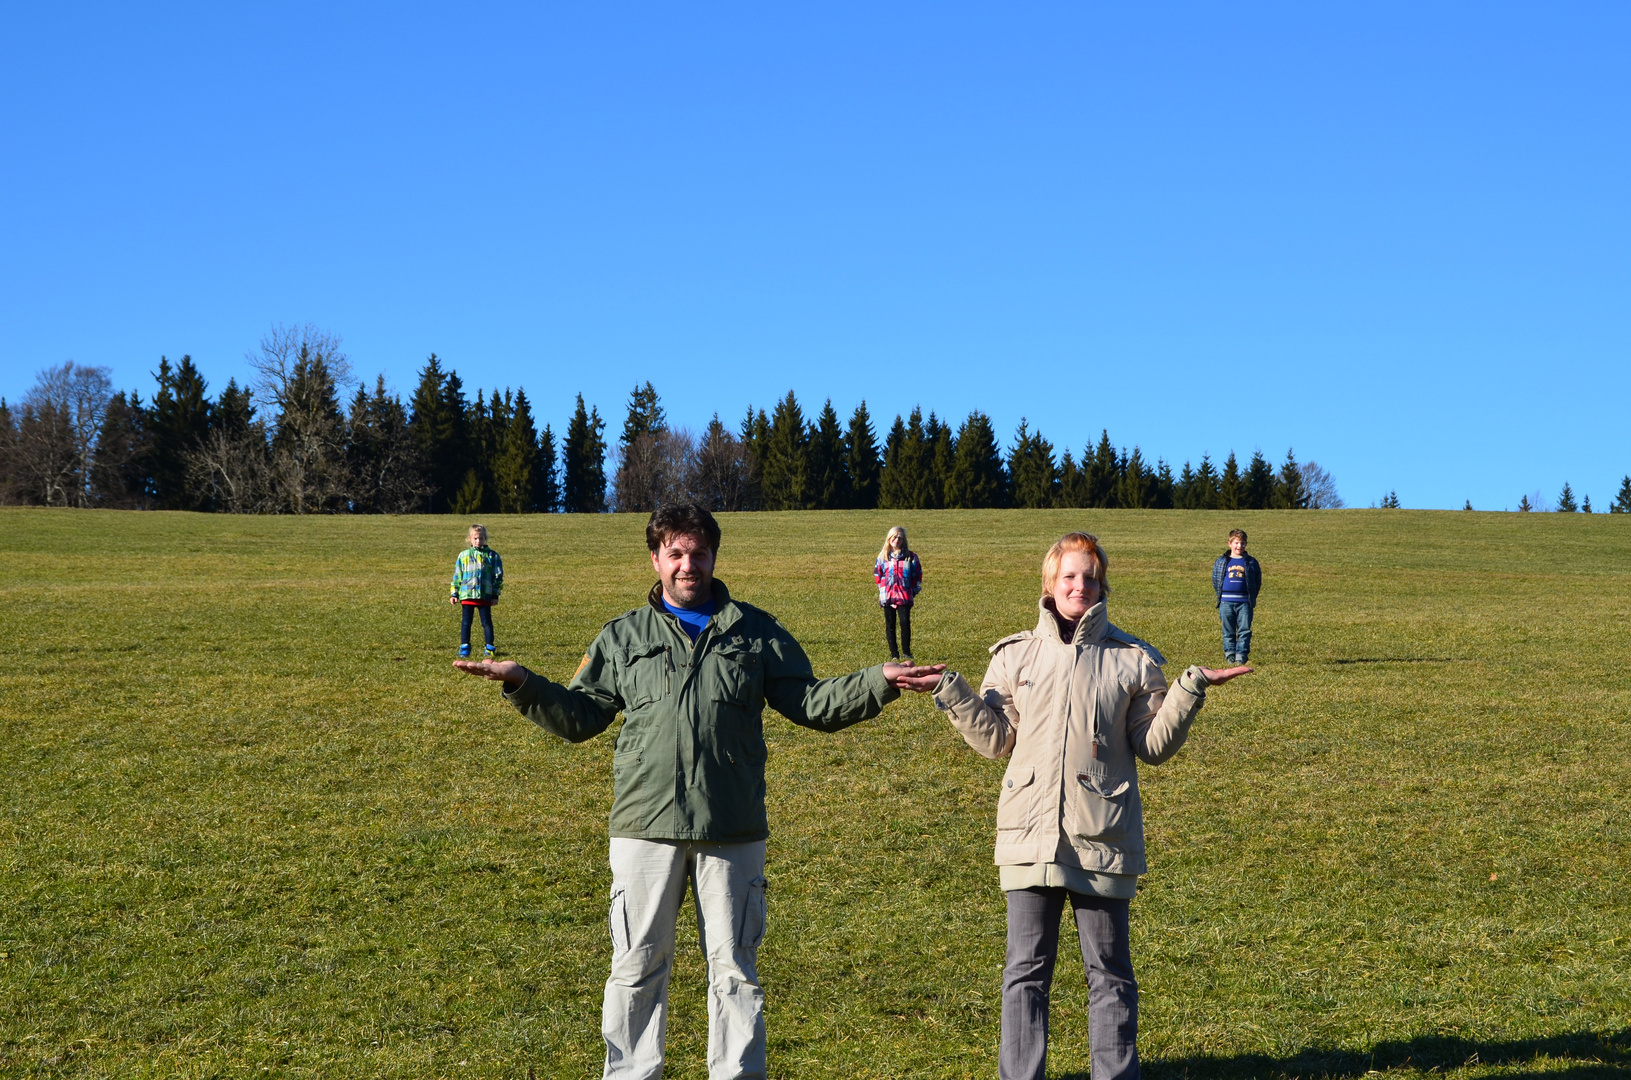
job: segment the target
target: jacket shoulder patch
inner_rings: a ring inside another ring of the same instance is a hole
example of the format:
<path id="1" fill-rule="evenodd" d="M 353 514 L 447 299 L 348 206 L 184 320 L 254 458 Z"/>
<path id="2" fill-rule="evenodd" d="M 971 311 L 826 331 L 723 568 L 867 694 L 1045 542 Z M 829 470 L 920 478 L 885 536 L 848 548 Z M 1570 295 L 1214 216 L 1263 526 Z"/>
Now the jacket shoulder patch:
<path id="1" fill-rule="evenodd" d="M 1158 666 L 1164 666 L 1166 662 L 1164 655 L 1151 644 L 1112 625 L 1106 630 L 1105 637 L 1111 640 L 1141 649 Z"/>
<path id="2" fill-rule="evenodd" d="M 994 655 L 1007 646 L 1021 640 L 1034 636 L 1033 631 L 1028 630 L 1013 634 L 1001 639 L 988 648 L 988 653 Z"/>

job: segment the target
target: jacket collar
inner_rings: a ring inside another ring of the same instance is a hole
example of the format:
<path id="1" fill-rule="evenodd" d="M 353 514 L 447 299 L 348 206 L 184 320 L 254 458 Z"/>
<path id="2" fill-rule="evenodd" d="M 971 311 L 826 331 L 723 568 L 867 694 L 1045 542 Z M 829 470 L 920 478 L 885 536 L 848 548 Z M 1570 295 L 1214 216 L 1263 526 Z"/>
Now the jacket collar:
<path id="1" fill-rule="evenodd" d="M 727 587 L 716 577 L 712 583 L 712 597 L 716 608 L 711 621 L 715 630 L 723 631 L 741 619 L 742 613 L 740 607 L 733 602 Z M 671 616 L 664 604 L 661 581 L 659 579 L 648 592 L 648 605 L 660 615 Z"/>
<path id="2" fill-rule="evenodd" d="M 1103 640 L 1109 625 L 1105 601 L 1101 600 L 1089 608 L 1078 623 L 1072 643 L 1076 645 L 1092 644 Z M 1038 635 L 1049 641 L 1060 641 L 1059 624 L 1051 597 L 1043 597 L 1038 601 L 1039 619 L 1036 631 Z"/>

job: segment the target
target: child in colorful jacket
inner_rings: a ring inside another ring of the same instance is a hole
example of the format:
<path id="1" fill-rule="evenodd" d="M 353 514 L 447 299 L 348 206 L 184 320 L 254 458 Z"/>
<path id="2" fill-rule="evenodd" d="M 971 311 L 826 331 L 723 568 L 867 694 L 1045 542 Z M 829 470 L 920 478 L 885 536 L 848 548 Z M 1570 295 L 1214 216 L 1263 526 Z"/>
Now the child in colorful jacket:
<path id="1" fill-rule="evenodd" d="M 494 633 L 490 607 L 498 602 L 503 583 L 503 567 L 499 554 L 488 546 L 485 525 L 476 524 L 469 527 L 468 547 L 457 556 L 450 588 L 449 604 L 461 607 L 461 635 L 458 655 L 462 658 L 470 657 L 470 634 L 473 614 L 479 612 L 485 639 L 484 655 L 489 660 L 495 656 Z"/>
<path id="2" fill-rule="evenodd" d="M 884 612 L 886 641 L 892 659 L 899 660 L 903 652 L 909 662 L 912 656 L 910 616 L 915 597 L 922 587 L 922 568 L 917 555 L 909 549 L 904 528 L 897 526 L 888 531 L 884 545 L 876 560 L 874 578 L 879 590 L 878 601 Z M 900 649 L 897 649 L 896 632 L 897 618 L 900 626 Z"/>

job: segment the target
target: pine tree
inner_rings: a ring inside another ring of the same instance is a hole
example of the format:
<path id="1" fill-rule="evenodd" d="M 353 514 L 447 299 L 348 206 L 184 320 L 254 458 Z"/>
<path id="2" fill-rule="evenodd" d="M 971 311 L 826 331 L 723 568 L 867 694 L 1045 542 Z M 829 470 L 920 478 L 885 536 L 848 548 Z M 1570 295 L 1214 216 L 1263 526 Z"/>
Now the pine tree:
<path id="1" fill-rule="evenodd" d="M 606 505 L 606 478 L 604 468 L 605 444 L 602 434 L 605 423 L 598 415 L 598 410 L 586 410 L 581 393 L 577 397 L 575 411 L 569 422 L 563 448 L 563 480 L 562 501 L 565 512 L 592 513 L 604 512 Z"/>
<path id="2" fill-rule="evenodd" d="M 1307 509 L 1307 493 L 1304 486 L 1302 470 L 1296 461 L 1292 450 L 1288 448 L 1287 457 L 1274 481 L 1271 499 L 1271 506 L 1276 509 Z"/>
<path id="3" fill-rule="evenodd" d="M 1163 459 L 1158 459 L 1158 464 L 1154 477 L 1154 498 L 1153 507 L 1159 509 L 1171 509 L 1175 507 L 1175 491 L 1176 485 L 1170 465 Z"/>
<path id="4" fill-rule="evenodd" d="M 1589 494 L 1583 497 L 1581 508 L 1581 512 L 1588 514 L 1593 513 L 1592 509 Z"/>
<path id="5" fill-rule="evenodd" d="M 1245 476 L 1242 495 L 1243 509 L 1266 509 L 1270 508 L 1274 492 L 1274 471 L 1263 456 L 1260 450 L 1255 450 Z"/>
<path id="6" fill-rule="evenodd" d="M 488 501 L 488 494 L 477 470 L 471 467 L 467 473 L 452 501 L 451 509 L 454 514 L 466 516 L 479 515 L 486 512 L 484 508 Z"/>
<path id="7" fill-rule="evenodd" d="M 1465 511 L 1471 511 L 1474 509 L 1469 498 L 1465 502 L 1463 509 Z"/>
<path id="8" fill-rule="evenodd" d="M 1119 467 L 1119 475 L 1115 493 L 1115 501 L 1118 506 L 1131 509 L 1143 509 L 1154 507 L 1156 490 L 1155 478 L 1142 457 L 1140 448 L 1135 445 L 1130 455 L 1125 455 Z"/>
<path id="9" fill-rule="evenodd" d="M 1381 506 L 1385 509 L 1400 509 L 1401 505 L 1398 497 L 1395 491 L 1391 491 L 1383 498 Z"/>
<path id="10" fill-rule="evenodd" d="M 811 506 L 817 509 L 846 509 L 853 500 L 848 463 L 846 440 L 830 398 L 828 397 L 810 433 L 808 457 Z"/>
<path id="11" fill-rule="evenodd" d="M 210 404 L 206 395 L 206 382 L 188 355 L 184 355 L 174 370 L 163 356 L 155 376 L 158 386 L 148 417 L 147 428 L 150 440 L 149 463 L 155 502 L 160 509 L 181 510 L 207 509 L 205 502 L 187 488 L 187 456 L 201 444 L 209 429 Z"/>
<path id="12" fill-rule="evenodd" d="M 1234 510 L 1244 508 L 1244 486 L 1235 453 L 1231 450 L 1219 480 L 1218 509 Z"/>
<path id="13" fill-rule="evenodd" d="M 1061 507 L 1078 508 L 1087 506 L 1085 477 L 1068 448 L 1062 455 L 1059 467 L 1059 482 L 1055 505 Z"/>
<path id="14" fill-rule="evenodd" d="M 361 513 L 407 513 L 423 505 L 425 490 L 420 476 L 405 407 L 398 397 L 387 393 L 383 375 L 379 375 L 371 397 L 361 384 L 352 400 L 347 427 L 347 469 L 350 480 L 350 510 Z M 217 413 L 231 416 L 220 425 L 227 440 L 246 434 L 251 420 L 246 395 L 240 405 L 231 383 L 217 406 Z"/>
<path id="15" fill-rule="evenodd" d="M 273 389 L 274 402 L 279 410 L 271 443 L 274 476 L 278 498 L 285 509 L 296 514 L 336 512 L 347 508 L 346 494 L 350 485 L 346 467 L 346 432 L 330 362 L 334 356 L 329 342 L 302 340 L 284 381 Z"/>
<path id="16" fill-rule="evenodd" d="M 1625 475 L 1622 480 L 1622 484 L 1615 500 L 1610 507 L 1609 513 L 1631 513 L 1631 475 Z"/>
<path id="17" fill-rule="evenodd" d="M 891 509 L 917 509 L 925 507 L 930 463 L 921 408 L 915 407 L 903 425 L 898 414 L 886 448 L 884 466 L 880 482 L 880 507 Z M 896 439 L 896 429 L 900 430 L 900 438 Z"/>
<path id="18" fill-rule="evenodd" d="M 857 509 L 875 509 L 879 504 L 879 485 L 881 466 L 875 433 L 864 399 L 852 414 L 846 435 L 847 469 L 851 487 L 850 507 Z"/>
<path id="19" fill-rule="evenodd" d="M 625 451 L 641 436 L 661 434 L 667 430 L 666 417 L 652 383 L 648 379 L 643 386 L 637 386 L 631 391 L 626 418 L 619 444 Z"/>
<path id="20" fill-rule="evenodd" d="M 929 509 L 940 509 L 946 506 L 946 490 L 955 465 L 955 439 L 949 424 L 941 422 L 931 410 L 929 421 L 925 425 L 925 443 L 924 496 L 920 501 L 921 507 Z"/>
<path id="21" fill-rule="evenodd" d="M 1208 454 L 1203 454 L 1202 460 L 1194 476 L 1192 493 L 1189 497 L 1188 508 L 1195 509 L 1212 510 L 1221 508 L 1221 483 L 1219 475 Z"/>
<path id="22" fill-rule="evenodd" d="M 106 408 L 98 435 L 91 475 L 91 491 L 95 505 L 111 509 L 146 509 L 152 506 L 151 478 L 148 471 L 149 453 L 148 413 L 135 392 L 121 392 L 114 395 Z M 0 398 L 0 411 L 6 414 L 0 425 L 0 456 L 15 433 L 9 412 Z M 8 471 L 0 466 L 0 503 L 7 503 Z M 229 383 L 229 389 L 235 388 L 235 383 Z"/>
<path id="23" fill-rule="evenodd" d="M 418 384 L 410 400 L 410 426 L 421 480 L 429 492 L 427 504 L 431 513 L 448 513 L 452 499 L 470 466 L 467 458 L 465 401 L 456 376 L 442 370 L 438 356 L 432 352 L 421 372 Z"/>
<path id="24" fill-rule="evenodd" d="M 1038 432 L 1030 432 L 1027 419 L 1022 418 L 1008 457 L 1010 505 L 1022 508 L 1040 509 L 1054 507 L 1058 483 L 1058 471 L 1053 458 L 1052 445 Z"/>
<path id="25" fill-rule="evenodd" d="M 811 498 L 809 467 L 809 435 L 800 406 L 793 391 L 789 391 L 788 395 L 778 403 L 771 416 L 765 443 L 762 467 L 762 503 L 766 510 L 801 510 L 810 508 Z"/>
<path id="26" fill-rule="evenodd" d="M 1105 429 L 1101 429 L 1101 437 L 1090 461 L 1084 453 L 1083 467 L 1085 475 L 1085 484 L 1089 501 L 1087 505 L 1098 508 L 1116 507 L 1116 491 L 1120 475 L 1120 464 L 1119 459 Z"/>
<path id="27" fill-rule="evenodd" d="M 1557 512 L 1578 512 L 1578 507 L 1569 482 L 1566 481 L 1558 497 L 1556 509 Z"/>
<path id="28" fill-rule="evenodd" d="M 1520 500 L 1518 511 L 1524 513 L 1531 512 L 1533 508 L 1525 494 Z"/>
<path id="29" fill-rule="evenodd" d="M 951 481 L 948 486 L 948 505 L 955 508 L 995 508 L 1007 505 L 1007 478 L 1004 473 L 1000 452 L 990 418 L 976 409 L 965 420 L 957 433 L 955 462 Z"/>
<path id="30" fill-rule="evenodd" d="M 491 468 L 497 508 L 500 513 L 532 513 L 539 509 L 539 489 L 541 485 L 538 435 L 525 392 L 517 391 L 513 404 L 506 393 L 505 403 L 508 421 Z"/>
<path id="31" fill-rule="evenodd" d="M 557 458 L 556 438 L 550 425 L 546 424 L 539 437 L 535 476 L 536 508 L 538 512 L 552 513 L 561 510 L 561 490 L 556 468 Z"/>

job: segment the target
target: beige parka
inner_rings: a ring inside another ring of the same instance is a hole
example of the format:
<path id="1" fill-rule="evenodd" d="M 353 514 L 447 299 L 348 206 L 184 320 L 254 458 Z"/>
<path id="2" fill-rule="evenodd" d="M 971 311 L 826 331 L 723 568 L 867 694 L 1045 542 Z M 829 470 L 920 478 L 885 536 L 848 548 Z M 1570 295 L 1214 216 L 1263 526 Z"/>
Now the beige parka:
<path id="1" fill-rule="evenodd" d="M 1089 609 L 1078 623 L 1072 642 L 1063 642 L 1050 599 L 1042 598 L 1037 628 L 1001 639 L 990 648 L 992 659 L 977 695 L 961 675 L 948 671 L 934 693 L 934 701 L 973 750 L 990 759 L 1010 757 L 998 802 L 995 864 L 1061 863 L 1099 872 L 1134 875 L 1147 871 L 1137 760 L 1158 766 L 1179 751 L 1203 702 L 1207 683 L 1199 668 L 1189 667 L 1170 690 L 1159 665 L 1164 660 L 1155 649 L 1109 624 L 1103 600 Z"/>

